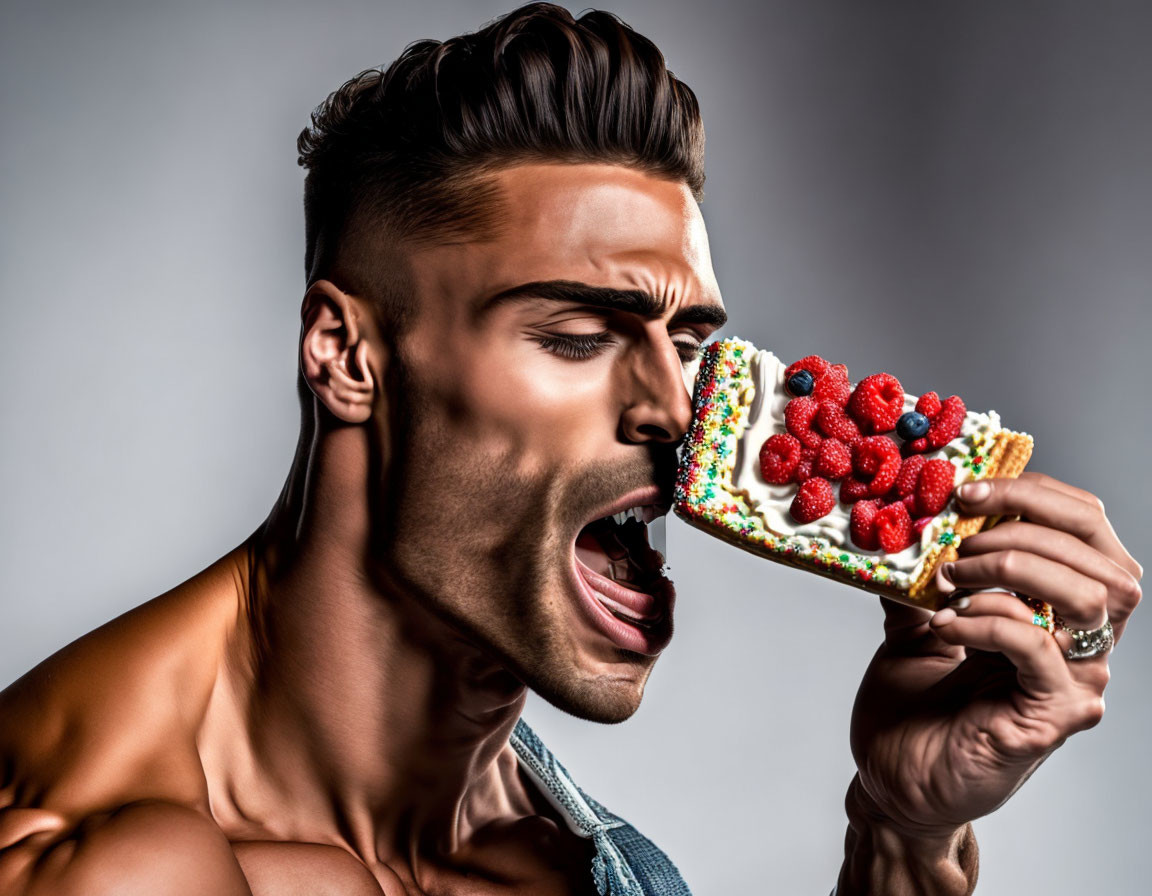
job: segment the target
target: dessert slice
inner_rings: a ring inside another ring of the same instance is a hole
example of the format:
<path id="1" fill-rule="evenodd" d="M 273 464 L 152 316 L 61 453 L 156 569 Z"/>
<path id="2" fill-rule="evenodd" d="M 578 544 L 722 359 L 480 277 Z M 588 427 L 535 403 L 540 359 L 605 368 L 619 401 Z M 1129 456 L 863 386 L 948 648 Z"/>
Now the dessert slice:
<path id="1" fill-rule="evenodd" d="M 873 374 L 852 385 L 846 367 L 813 355 L 787 363 L 741 339 L 726 339 L 704 348 L 694 392 L 694 420 L 685 440 L 674 496 L 674 511 L 691 524 L 756 554 L 855 585 L 914 606 L 936 610 L 942 602 L 934 578 L 939 564 L 955 558 L 959 541 L 998 520 L 960 515 L 950 501 L 953 489 L 965 482 L 986 477 L 1014 477 L 1024 469 L 1032 451 L 1032 436 L 1003 429 L 996 412 L 971 413 L 958 396 L 907 395 L 899 381 L 888 373 Z"/>

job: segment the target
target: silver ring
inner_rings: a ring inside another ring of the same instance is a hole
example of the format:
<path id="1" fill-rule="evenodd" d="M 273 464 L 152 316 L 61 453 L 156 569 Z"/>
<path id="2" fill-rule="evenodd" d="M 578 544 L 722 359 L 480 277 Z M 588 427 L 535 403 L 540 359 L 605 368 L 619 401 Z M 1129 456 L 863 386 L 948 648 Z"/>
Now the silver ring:
<path id="1" fill-rule="evenodd" d="M 1091 630 L 1078 630 L 1070 628 L 1062 622 L 1058 622 L 1058 627 L 1066 632 L 1072 637 L 1073 645 L 1063 653 L 1068 660 L 1081 660 L 1094 658 L 1108 652 L 1114 647 L 1115 641 L 1112 625 L 1107 619 L 1101 627 Z"/>

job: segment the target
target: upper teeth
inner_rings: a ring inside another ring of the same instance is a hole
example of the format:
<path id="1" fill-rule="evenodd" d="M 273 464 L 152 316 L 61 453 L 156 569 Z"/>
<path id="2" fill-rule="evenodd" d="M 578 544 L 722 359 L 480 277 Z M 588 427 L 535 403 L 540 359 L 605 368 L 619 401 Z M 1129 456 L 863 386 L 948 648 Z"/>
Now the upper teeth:
<path id="1" fill-rule="evenodd" d="M 629 508 L 623 511 L 613 514 L 611 517 L 617 525 L 621 525 L 629 519 L 633 519 L 644 524 L 649 523 L 663 515 L 662 511 L 656 506 L 648 505 Z"/>

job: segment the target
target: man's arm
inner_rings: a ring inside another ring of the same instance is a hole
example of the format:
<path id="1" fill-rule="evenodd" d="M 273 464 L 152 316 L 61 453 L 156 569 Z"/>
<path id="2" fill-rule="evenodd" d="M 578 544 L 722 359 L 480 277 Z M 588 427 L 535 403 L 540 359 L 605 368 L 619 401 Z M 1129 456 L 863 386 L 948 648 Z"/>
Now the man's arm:
<path id="1" fill-rule="evenodd" d="M 137 803 L 88 820 L 66 831 L 62 820 L 44 811 L 11 808 L 0 811 L 0 896 L 249 896 L 253 895 L 226 838 L 210 819 L 192 809 L 160 802 Z"/>
<path id="2" fill-rule="evenodd" d="M 854 778 L 845 801 L 849 822 L 845 839 L 845 858 L 837 884 L 836 896 L 863 896 L 867 894 L 884 894 L 888 896 L 968 896 L 974 892 L 978 874 L 978 847 L 971 825 L 965 825 L 952 834 L 931 839 L 911 837 L 901 832 L 877 810 L 865 791 L 860 787 L 858 778 Z"/>

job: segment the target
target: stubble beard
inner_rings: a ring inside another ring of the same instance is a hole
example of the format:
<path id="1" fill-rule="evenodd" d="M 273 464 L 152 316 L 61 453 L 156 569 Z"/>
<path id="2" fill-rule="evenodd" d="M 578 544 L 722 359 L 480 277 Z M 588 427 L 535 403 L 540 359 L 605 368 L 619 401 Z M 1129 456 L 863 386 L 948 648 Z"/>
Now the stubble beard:
<path id="1" fill-rule="evenodd" d="M 519 472 L 514 457 L 495 453 L 483 457 L 454 445 L 446 425 L 428 416 L 419 387 L 406 376 L 397 411 L 406 426 L 387 448 L 392 459 L 376 493 L 387 496 L 374 513 L 375 560 L 412 599 L 550 703 L 575 717 L 603 723 L 619 723 L 636 713 L 655 658 L 611 646 L 610 673 L 589 674 L 581 657 L 580 638 L 571 629 L 579 615 L 572 577 L 572 539 L 595 509 L 638 487 L 669 484 L 675 468 L 674 448 L 663 445 L 627 464 L 596 463 L 527 475 Z"/>

